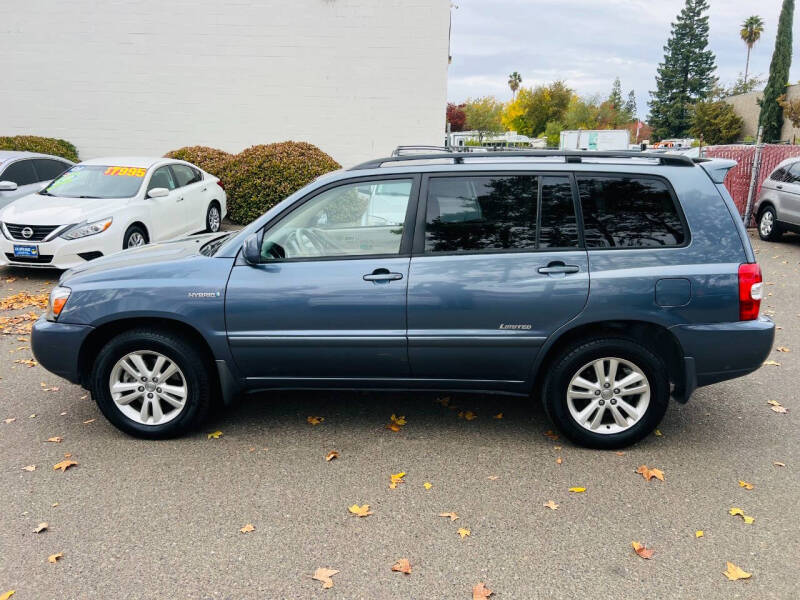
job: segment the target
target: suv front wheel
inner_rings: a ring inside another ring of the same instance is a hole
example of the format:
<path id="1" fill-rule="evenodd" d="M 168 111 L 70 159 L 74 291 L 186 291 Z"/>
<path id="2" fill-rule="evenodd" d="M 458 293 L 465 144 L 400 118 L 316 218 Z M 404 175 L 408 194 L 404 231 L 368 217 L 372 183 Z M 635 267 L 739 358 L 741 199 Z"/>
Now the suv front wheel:
<path id="1" fill-rule="evenodd" d="M 597 338 L 568 347 L 554 361 L 545 384 L 543 401 L 546 412 L 567 438 L 579 445 L 592 448 L 609 449 L 624 447 L 637 442 L 654 430 L 663 417 L 668 403 L 669 389 L 667 370 L 662 360 L 647 348 L 632 340 L 621 338 Z"/>
<path id="2" fill-rule="evenodd" d="M 782 231 L 778 222 L 775 210 L 772 206 L 767 206 L 759 213 L 758 224 L 758 231 L 761 239 L 767 241 L 776 241 L 781 237 Z"/>

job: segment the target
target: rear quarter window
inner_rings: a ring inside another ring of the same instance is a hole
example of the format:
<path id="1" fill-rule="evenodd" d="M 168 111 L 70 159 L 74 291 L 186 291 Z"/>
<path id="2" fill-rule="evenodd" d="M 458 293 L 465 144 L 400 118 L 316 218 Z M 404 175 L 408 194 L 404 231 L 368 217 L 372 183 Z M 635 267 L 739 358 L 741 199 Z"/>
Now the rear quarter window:
<path id="1" fill-rule="evenodd" d="M 584 176 L 578 175 L 577 180 L 583 218 L 585 245 L 590 248 L 628 248 L 681 246 L 689 239 L 670 188 L 666 182 L 658 178 L 622 175 L 598 175 Z"/>

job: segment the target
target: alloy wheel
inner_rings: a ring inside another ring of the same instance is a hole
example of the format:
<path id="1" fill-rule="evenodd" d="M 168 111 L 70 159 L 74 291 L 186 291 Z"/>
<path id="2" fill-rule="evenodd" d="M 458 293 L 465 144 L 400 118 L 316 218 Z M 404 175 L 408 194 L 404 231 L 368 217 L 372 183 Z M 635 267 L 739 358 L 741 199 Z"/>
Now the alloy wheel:
<path id="1" fill-rule="evenodd" d="M 208 217 L 208 225 L 209 231 L 216 233 L 215 232 L 219 231 L 221 221 L 219 209 L 215 206 L 213 206 L 209 208 Z"/>
<path id="2" fill-rule="evenodd" d="M 184 410 L 188 396 L 188 387 L 186 379 L 177 364 L 167 356 L 154 351 L 146 350 L 128 353 L 117 361 L 111 371 L 109 379 L 109 388 L 113 402 L 119 411 L 129 419 L 139 424 L 155 426 L 167 423 L 178 417 Z"/>
<path id="3" fill-rule="evenodd" d="M 771 210 L 767 210 L 762 214 L 759 226 L 760 232 L 762 236 L 766 237 L 770 235 L 773 229 L 774 225 L 774 216 Z"/>
<path id="4" fill-rule="evenodd" d="M 135 231 L 128 237 L 127 248 L 137 247 L 145 245 L 146 241 L 143 235 L 139 231 Z"/>

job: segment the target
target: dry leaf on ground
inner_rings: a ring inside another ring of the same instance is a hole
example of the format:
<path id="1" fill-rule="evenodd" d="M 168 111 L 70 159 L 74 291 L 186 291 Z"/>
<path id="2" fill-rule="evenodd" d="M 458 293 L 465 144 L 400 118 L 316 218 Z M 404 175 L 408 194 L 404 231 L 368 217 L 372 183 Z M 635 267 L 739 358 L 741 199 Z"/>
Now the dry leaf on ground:
<path id="1" fill-rule="evenodd" d="M 474 586 L 472 590 L 472 600 L 484 600 L 493 594 L 493 592 L 487 588 L 483 582 L 480 582 Z"/>
<path id="2" fill-rule="evenodd" d="M 746 524 L 753 524 L 754 518 L 745 514 L 741 508 L 734 507 L 728 511 L 731 516 L 741 516 Z"/>
<path id="3" fill-rule="evenodd" d="M 654 477 L 660 481 L 664 481 L 664 474 L 661 470 L 654 468 L 649 468 L 645 465 L 641 465 L 635 472 L 642 475 L 648 482 Z"/>
<path id="4" fill-rule="evenodd" d="M 774 400 L 768 400 L 767 403 L 773 411 L 780 414 L 785 414 L 789 410 L 782 406 L 778 401 Z"/>
<path id="5" fill-rule="evenodd" d="M 48 442 L 59 443 L 63 441 L 63 438 L 59 436 L 55 436 L 47 439 L 46 442 Z"/>
<path id="6" fill-rule="evenodd" d="M 499 412 L 493 416 L 493 419 L 503 419 L 504 415 L 503 416 L 503 412 Z"/>
<path id="7" fill-rule="evenodd" d="M 637 541 L 632 542 L 632 546 L 637 555 L 644 559 L 649 559 L 653 557 L 654 551 L 641 544 Z"/>
<path id="8" fill-rule="evenodd" d="M 763 363 L 763 365 L 768 366 L 781 366 L 781 363 L 778 362 L 773 360 L 768 360 Z"/>
<path id="9" fill-rule="evenodd" d="M 82 422 L 84 423 L 82 424 L 89 424 L 95 421 L 97 419 L 92 418 Z"/>
<path id="10" fill-rule="evenodd" d="M 53 470 L 60 470 L 64 472 L 69 468 L 79 464 L 75 461 L 70 460 L 66 459 L 53 466 Z"/>
<path id="11" fill-rule="evenodd" d="M 49 526 L 47 522 L 42 522 L 37 525 L 37 527 L 32 531 L 35 533 L 40 533 L 48 529 Z"/>
<path id="12" fill-rule="evenodd" d="M 63 553 L 59 552 L 48 557 L 48 562 L 51 563 L 55 564 L 59 559 L 63 558 Z"/>
<path id="13" fill-rule="evenodd" d="M 22 467 L 22 470 L 26 471 L 31 472 L 36 470 L 36 466 L 34 465 L 29 465 Z"/>
<path id="14" fill-rule="evenodd" d="M 31 307 L 35 307 L 43 309 L 47 308 L 49 294 L 43 294 L 35 295 L 25 292 L 19 292 L 19 293 L 0 299 L 0 310 L 16 310 Z"/>
<path id="15" fill-rule="evenodd" d="M 312 579 L 322 582 L 323 589 L 328 589 L 333 587 L 333 581 L 331 577 L 339 573 L 339 570 L 330 569 L 320 567 L 322 568 L 317 568 L 312 576 Z"/>
<path id="16" fill-rule="evenodd" d="M 429 482 L 425 482 L 423 485 L 423 487 L 427 490 L 428 490 L 432 488 L 432 484 Z"/>
<path id="17" fill-rule="evenodd" d="M 243 534 L 245 534 L 251 532 L 255 530 L 255 527 L 251 524 L 246 524 L 246 525 L 242 527 L 239 531 Z"/>
<path id="18" fill-rule="evenodd" d="M 663 434 L 659 429 L 655 429 L 654 431 L 654 435 L 657 437 L 662 437 L 663 435 Z"/>
<path id="19" fill-rule="evenodd" d="M 728 579 L 732 581 L 742 579 L 747 579 L 751 578 L 752 574 L 745 571 L 739 567 L 730 562 L 726 562 L 726 569 L 723 573 Z"/>
<path id="20" fill-rule="evenodd" d="M 373 514 L 373 512 L 369 510 L 369 505 L 365 504 L 362 506 L 355 504 L 347 508 L 349 512 L 359 517 L 366 517 Z"/>
<path id="21" fill-rule="evenodd" d="M 739 486 L 746 489 L 746 490 L 750 490 L 754 489 L 754 485 L 751 483 L 741 480 L 739 480 Z"/>
<path id="22" fill-rule="evenodd" d="M 223 435 L 223 431 L 217 431 L 210 433 L 207 435 L 207 439 L 218 439 Z"/>
<path id="23" fill-rule="evenodd" d="M 392 566 L 391 570 L 393 571 L 400 572 L 406 574 L 410 574 L 412 569 L 409 560 L 405 558 L 401 558 Z"/>
<path id="24" fill-rule="evenodd" d="M 495 475 L 491 475 L 486 478 L 491 481 L 495 481 L 495 480 L 499 479 L 499 476 Z"/>
<path id="25" fill-rule="evenodd" d="M 10 590 L 0 595 L 0 600 L 9 600 L 9 598 L 15 594 L 15 590 Z"/>
<path id="26" fill-rule="evenodd" d="M 776 348 L 776 351 L 783 353 L 788 353 L 792 351 L 787 347 L 783 346 L 782 346 L 780 346 Z"/>
<path id="27" fill-rule="evenodd" d="M 463 539 L 466 537 L 471 535 L 471 530 L 467 528 L 459 528 L 457 532 L 459 536 Z"/>
<path id="28" fill-rule="evenodd" d="M 696 531 L 695 532 L 695 537 L 698 538 L 704 537 L 704 531 L 702 530 L 698 530 Z"/>
<path id="29" fill-rule="evenodd" d="M 556 460 L 556 464 L 561 465 L 563 463 L 563 459 L 562 457 L 558 457 Z"/>
<path id="30" fill-rule="evenodd" d="M 15 419 L 17 418 L 8 418 L 4 419 L 4 421 L 5 424 L 10 424 L 17 420 Z"/>
<path id="31" fill-rule="evenodd" d="M 315 426 L 320 424 L 324 421 L 324 417 L 318 416 L 308 416 L 307 419 L 307 423 L 308 423 Z"/>
<path id="32" fill-rule="evenodd" d="M 550 500 L 542 505 L 552 510 L 556 510 L 560 507 L 559 506 L 558 504 L 551 500 Z"/>
<path id="33" fill-rule="evenodd" d="M 334 450 L 331 451 L 325 455 L 325 459 L 328 463 L 334 459 L 338 459 L 340 455 L 338 451 Z"/>
<path id="34" fill-rule="evenodd" d="M 773 465 L 779 467 L 785 467 L 786 465 L 785 463 L 777 461 L 773 462 Z"/>
<path id="35" fill-rule="evenodd" d="M 403 483 L 403 479 L 407 473 L 404 472 L 400 472 L 395 474 L 390 475 L 390 480 L 389 489 L 396 489 L 399 484 Z"/>
<path id="36" fill-rule="evenodd" d="M 549 430 L 544 433 L 545 436 L 554 441 L 558 440 L 559 436 L 554 432 L 551 430 Z"/>
<path id="37" fill-rule="evenodd" d="M 585 487 L 570 487 L 567 491 L 574 493 L 583 493 L 587 490 L 586 489 Z"/>
<path id="38" fill-rule="evenodd" d="M 441 513 L 437 516 L 449 518 L 451 522 L 456 520 L 460 517 L 454 512 L 444 512 L 446 513 Z"/>

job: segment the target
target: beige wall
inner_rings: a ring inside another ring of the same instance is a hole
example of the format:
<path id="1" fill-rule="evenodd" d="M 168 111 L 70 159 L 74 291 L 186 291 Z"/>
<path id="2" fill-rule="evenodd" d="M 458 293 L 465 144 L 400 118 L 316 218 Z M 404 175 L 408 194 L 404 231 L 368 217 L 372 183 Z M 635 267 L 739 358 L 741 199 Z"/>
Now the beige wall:
<path id="1" fill-rule="evenodd" d="M 726 98 L 725 101 L 733 105 L 735 111 L 744 121 L 744 125 L 742 137 L 756 137 L 757 133 L 760 110 L 760 106 L 757 102 L 763 95 L 763 91 L 757 91 Z M 785 118 L 783 128 L 781 134 L 781 140 L 792 140 L 794 135 L 800 136 L 800 130 L 793 130 L 792 122 Z M 787 97 L 792 100 L 800 97 L 800 84 L 787 86 Z"/>

